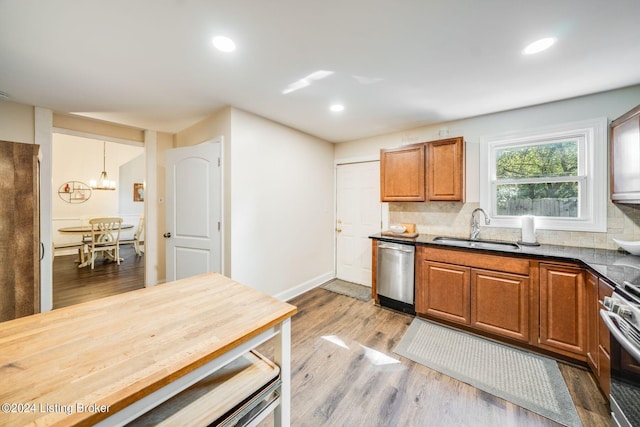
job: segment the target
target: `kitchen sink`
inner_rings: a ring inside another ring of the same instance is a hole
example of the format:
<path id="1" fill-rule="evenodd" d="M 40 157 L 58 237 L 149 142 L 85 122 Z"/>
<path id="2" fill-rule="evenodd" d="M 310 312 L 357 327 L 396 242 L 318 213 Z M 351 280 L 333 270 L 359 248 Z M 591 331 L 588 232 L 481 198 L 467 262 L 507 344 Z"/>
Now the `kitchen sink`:
<path id="1" fill-rule="evenodd" d="M 435 237 L 432 242 L 441 243 L 447 245 L 470 248 L 496 250 L 518 250 L 521 248 L 516 243 L 508 242 L 484 240 L 475 240 L 458 238 L 448 237 Z"/>

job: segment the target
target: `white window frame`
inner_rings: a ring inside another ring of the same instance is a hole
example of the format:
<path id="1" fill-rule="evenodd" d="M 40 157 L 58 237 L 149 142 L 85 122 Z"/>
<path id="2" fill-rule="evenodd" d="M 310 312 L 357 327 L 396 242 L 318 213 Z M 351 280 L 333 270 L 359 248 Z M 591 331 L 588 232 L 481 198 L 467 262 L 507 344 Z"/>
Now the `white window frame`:
<path id="1" fill-rule="evenodd" d="M 598 118 L 576 122 L 567 123 L 536 129 L 513 132 L 480 138 L 481 145 L 480 152 L 480 205 L 490 215 L 492 227 L 502 227 L 521 228 L 521 220 L 520 216 L 498 216 L 496 212 L 496 150 L 511 147 L 522 147 L 567 138 L 579 141 L 578 177 L 543 178 L 540 182 L 563 181 L 578 181 L 580 190 L 578 218 L 536 217 L 535 224 L 537 229 L 594 232 L 607 232 L 607 216 L 608 180 L 607 169 L 608 125 L 607 118 Z M 499 183 L 508 183 L 505 179 Z"/>

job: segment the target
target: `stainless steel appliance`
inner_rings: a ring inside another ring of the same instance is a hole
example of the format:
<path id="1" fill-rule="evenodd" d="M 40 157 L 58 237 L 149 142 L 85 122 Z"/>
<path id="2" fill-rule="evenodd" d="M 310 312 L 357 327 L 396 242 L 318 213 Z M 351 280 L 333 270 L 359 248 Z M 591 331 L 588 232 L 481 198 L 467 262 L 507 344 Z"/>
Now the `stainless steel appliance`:
<path id="1" fill-rule="evenodd" d="M 378 241 L 377 269 L 376 284 L 377 292 L 381 305 L 408 313 L 415 314 L 414 295 L 414 271 L 415 249 L 415 245 L 404 244 L 382 241 Z"/>
<path id="2" fill-rule="evenodd" d="M 610 332 L 611 355 L 611 385 L 610 398 L 612 414 L 612 425 L 625 427 L 640 426 L 640 288 L 626 281 L 623 287 L 617 288 L 611 297 L 604 299 L 604 308 L 599 311 Z"/>

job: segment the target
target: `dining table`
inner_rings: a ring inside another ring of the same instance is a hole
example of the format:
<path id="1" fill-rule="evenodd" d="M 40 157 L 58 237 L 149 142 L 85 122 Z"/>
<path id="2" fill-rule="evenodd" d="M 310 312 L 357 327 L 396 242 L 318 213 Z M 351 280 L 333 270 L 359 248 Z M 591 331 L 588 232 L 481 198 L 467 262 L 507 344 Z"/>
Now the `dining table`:
<path id="1" fill-rule="evenodd" d="M 92 231 L 91 225 L 86 225 L 82 226 L 78 226 L 62 227 L 57 230 L 62 233 L 79 234 L 86 235 L 90 235 Z M 134 225 L 130 224 L 127 224 L 123 223 L 121 226 L 121 230 L 134 228 Z"/>
<path id="2" fill-rule="evenodd" d="M 80 226 L 72 226 L 59 228 L 58 231 L 63 234 L 74 234 L 82 236 L 81 241 L 77 244 L 82 247 L 79 252 L 80 253 L 78 269 L 79 268 L 85 267 L 91 264 L 91 257 L 84 257 L 85 250 L 89 242 L 88 238 L 90 238 L 93 231 L 90 225 L 82 225 Z M 131 229 L 135 226 L 132 224 L 125 224 L 121 224 L 121 230 Z M 121 257 L 121 261 L 123 260 Z"/>

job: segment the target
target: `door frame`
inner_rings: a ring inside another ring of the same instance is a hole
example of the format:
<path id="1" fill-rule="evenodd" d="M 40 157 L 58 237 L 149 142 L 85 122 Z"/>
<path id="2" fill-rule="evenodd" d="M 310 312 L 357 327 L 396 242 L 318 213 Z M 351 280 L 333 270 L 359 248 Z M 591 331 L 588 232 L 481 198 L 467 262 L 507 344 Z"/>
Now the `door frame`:
<path id="1" fill-rule="evenodd" d="M 333 272 L 334 278 L 337 278 L 337 264 L 338 252 L 337 241 L 338 237 L 337 226 L 337 216 L 338 196 L 337 191 L 338 187 L 337 176 L 337 170 L 339 165 L 344 165 L 356 163 L 363 163 L 367 162 L 380 161 L 379 155 L 372 155 L 368 156 L 364 156 L 344 158 L 334 160 L 334 209 L 333 216 L 334 234 L 333 245 L 334 259 Z M 382 208 L 381 214 L 382 224 L 382 229 L 388 228 L 389 220 L 389 203 L 381 202 Z"/>
<path id="2" fill-rule="evenodd" d="M 144 143 L 85 132 L 53 127 L 53 111 L 44 108 L 34 107 L 34 143 L 40 145 L 40 224 L 43 252 L 40 263 L 41 268 L 40 281 L 40 312 L 52 311 L 53 307 L 53 255 L 52 251 L 53 239 L 53 219 L 52 210 L 53 188 L 52 184 L 53 174 L 52 167 L 53 133 L 67 134 L 87 138 L 142 146 L 145 157 L 145 182 L 148 189 L 157 187 L 155 170 L 157 148 L 155 144 L 156 138 L 156 131 L 145 131 Z M 151 244 L 156 237 L 151 233 L 145 233 L 145 266 L 144 283 L 145 287 L 158 282 L 155 263 L 148 262 L 152 259 L 157 260 L 157 244 Z M 144 210 L 147 230 L 151 230 L 151 225 L 157 226 L 156 216 L 153 209 L 149 209 L 150 200 L 157 201 L 157 191 L 145 191 L 145 205 Z M 147 215 L 153 213 L 150 224 Z M 153 168 L 148 167 L 153 163 Z M 151 140 L 154 144 L 148 144 Z M 154 156 L 150 160 L 149 156 Z"/>

